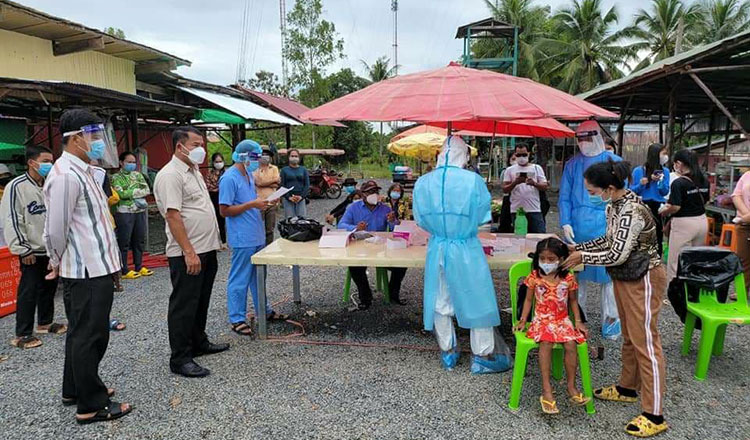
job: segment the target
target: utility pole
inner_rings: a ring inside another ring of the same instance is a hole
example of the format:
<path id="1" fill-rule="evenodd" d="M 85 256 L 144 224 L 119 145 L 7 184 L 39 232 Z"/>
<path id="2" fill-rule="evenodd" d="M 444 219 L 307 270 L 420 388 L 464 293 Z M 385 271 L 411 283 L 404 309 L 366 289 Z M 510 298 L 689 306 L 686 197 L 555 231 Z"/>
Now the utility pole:
<path id="1" fill-rule="evenodd" d="M 393 32 L 393 43 L 394 57 L 393 55 L 394 63 L 394 72 L 397 77 L 398 73 L 398 13 L 398 0 L 391 0 L 391 9 L 393 12 L 394 27 Z"/>
<path id="2" fill-rule="evenodd" d="M 279 0 L 280 20 L 281 48 L 282 76 L 282 83 L 285 95 L 287 94 L 288 86 L 288 68 L 286 56 L 287 54 L 287 36 L 286 13 L 285 0 Z"/>
<path id="3" fill-rule="evenodd" d="M 249 0 L 245 0 L 239 43 L 237 61 L 237 68 L 235 82 L 238 84 L 245 84 L 247 77 L 247 42 L 249 31 L 249 17 L 250 11 Z"/>

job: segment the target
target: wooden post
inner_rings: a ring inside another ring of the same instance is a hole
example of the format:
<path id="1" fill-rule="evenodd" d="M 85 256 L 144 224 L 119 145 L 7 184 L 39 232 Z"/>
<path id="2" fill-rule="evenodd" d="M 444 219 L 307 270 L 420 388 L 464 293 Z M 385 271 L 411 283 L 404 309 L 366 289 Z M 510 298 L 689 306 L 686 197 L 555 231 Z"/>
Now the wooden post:
<path id="1" fill-rule="evenodd" d="M 741 124 L 718 99 L 703 81 L 694 73 L 690 73 L 689 75 L 693 80 L 714 103 L 719 110 L 744 134 L 746 138 L 750 138 L 750 134 Z"/>
<path id="2" fill-rule="evenodd" d="M 617 129 L 617 138 L 616 140 L 620 155 L 622 155 L 623 144 L 624 134 L 624 127 L 628 112 L 631 105 L 633 99 L 633 95 L 630 95 L 627 102 L 625 107 L 620 115 L 620 120 Z"/>
<path id="3" fill-rule="evenodd" d="M 130 150 L 137 154 L 136 151 L 139 147 L 138 128 L 138 115 L 137 110 L 133 110 L 130 114 L 129 119 L 130 119 L 131 141 Z"/>
<path id="4" fill-rule="evenodd" d="M 47 106 L 47 120 L 48 142 L 48 147 L 50 151 L 54 151 L 53 137 L 52 116 L 52 111 L 51 106 L 49 103 Z"/>
<path id="5" fill-rule="evenodd" d="M 286 125 L 285 130 L 285 138 L 286 148 L 288 149 L 292 148 L 291 133 L 291 129 L 290 125 Z"/>
<path id="6" fill-rule="evenodd" d="M 674 90 L 674 88 L 669 97 L 669 111 L 667 124 L 666 143 L 667 150 L 670 152 L 670 155 L 674 153 L 675 150 L 674 145 L 674 133 L 676 113 L 677 101 Z"/>
<path id="7" fill-rule="evenodd" d="M 725 138 L 724 145 L 723 160 L 726 161 L 728 152 L 729 140 L 731 125 L 731 123 L 729 119 L 726 120 L 725 129 Z"/>
<path id="8" fill-rule="evenodd" d="M 659 143 L 663 145 L 664 143 L 664 133 L 663 118 L 663 114 L 660 109 L 659 116 Z"/>
<path id="9" fill-rule="evenodd" d="M 709 167 L 711 151 L 712 143 L 712 139 L 714 128 L 715 111 L 712 109 L 709 116 L 710 120 L 709 121 L 708 131 L 707 144 L 707 150 L 705 160 L 705 166 L 706 172 Z"/>

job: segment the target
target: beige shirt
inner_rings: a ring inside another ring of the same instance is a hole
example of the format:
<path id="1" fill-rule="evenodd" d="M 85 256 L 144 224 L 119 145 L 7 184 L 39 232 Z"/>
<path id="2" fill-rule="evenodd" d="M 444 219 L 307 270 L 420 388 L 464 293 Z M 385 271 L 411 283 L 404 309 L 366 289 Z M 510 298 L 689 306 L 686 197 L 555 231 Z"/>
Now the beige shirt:
<path id="1" fill-rule="evenodd" d="M 221 247 L 218 225 L 214 209 L 206 185 L 197 167 L 187 165 L 179 159 L 173 156 L 172 160 L 163 167 L 156 176 L 154 187 L 154 195 L 160 212 L 166 219 L 166 213 L 170 208 L 179 211 L 189 239 L 197 255 L 217 250 Z M 173 236 L 167 223 L 165 227 L 167 238 L 166 253 L 167 257 L 178 257 L 183 256 L 183 251 Z"/>
<path id="2" fill-rule="evenodd" d="M 260 188 L 259 185 L 269 185 L 273 183 L 280 184 L 280 174 L 278 168 L 274 165 L 269 165 L 265 170 L 262 166 L 253 172 L 253 177 L 259 198 L 266 199 L 277 189 L 271 187 Z"/>

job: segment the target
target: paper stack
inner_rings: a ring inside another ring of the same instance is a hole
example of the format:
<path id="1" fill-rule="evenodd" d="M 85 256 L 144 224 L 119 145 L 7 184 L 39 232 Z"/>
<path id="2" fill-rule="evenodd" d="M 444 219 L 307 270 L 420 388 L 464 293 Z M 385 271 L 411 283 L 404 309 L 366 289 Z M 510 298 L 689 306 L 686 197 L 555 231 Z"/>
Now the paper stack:
<path id="1" fill-rule="evenodd" d="M 400 222 L 400 224 L 395 226 L 394 232 L 404 232 L 409 233 L 409 245 L 414 246 L 426 246 L 430 236 L 428 232 L 418 226 L 417 226 L 416 222 L 404 220 Z"/>
<path id="2" fill-rule="evenodd" d="M 345 248 L 348 244 L 351 239 L 352 235 L 352 231 L 338 230 L 331 230 L 326 233 L 322 235 L 319 241 L 319 248 Z"/>

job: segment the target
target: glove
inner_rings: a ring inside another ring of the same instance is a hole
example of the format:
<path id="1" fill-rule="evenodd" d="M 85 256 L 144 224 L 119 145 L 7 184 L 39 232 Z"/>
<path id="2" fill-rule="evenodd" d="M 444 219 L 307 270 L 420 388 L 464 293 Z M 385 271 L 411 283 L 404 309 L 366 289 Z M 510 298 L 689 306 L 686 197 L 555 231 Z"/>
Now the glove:
<path id="1" fill-rule="evenodd" d="M 570 244 L 575 244 L 575 235 L 574 233 L 571 225 L 564 225 L 562 226 L 563 234 L 563 240 Z"/>

